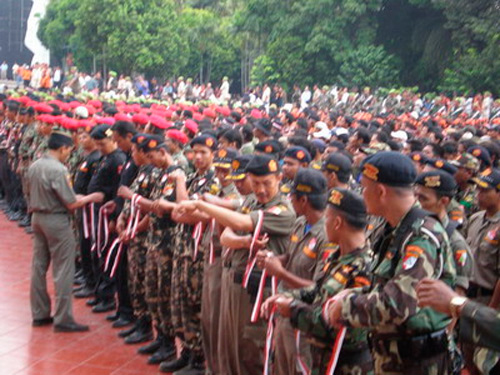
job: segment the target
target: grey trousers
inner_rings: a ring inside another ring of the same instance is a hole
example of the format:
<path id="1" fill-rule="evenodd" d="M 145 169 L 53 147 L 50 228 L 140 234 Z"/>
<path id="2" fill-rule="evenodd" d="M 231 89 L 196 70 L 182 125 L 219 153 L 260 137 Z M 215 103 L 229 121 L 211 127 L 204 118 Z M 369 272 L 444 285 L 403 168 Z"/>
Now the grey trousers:
<path id="1" fill-rule="evenodd" d="M 32 217 L 32 226 L 34 234 L 31 279 L 30 300 L 33 319 L 42 319 L 50 317 L 51 309 L 51 301 L 47 289 L 46 275 L 50 264 L 52 262 L 54 284 L 56 297 L 55 302 L 54 324 L 66 324 L 74 322 L 72 310 L 72 291 L 75 269 L 76 241 L 71 226 L 69 214 L 48 214 L 34 213 Z"/>

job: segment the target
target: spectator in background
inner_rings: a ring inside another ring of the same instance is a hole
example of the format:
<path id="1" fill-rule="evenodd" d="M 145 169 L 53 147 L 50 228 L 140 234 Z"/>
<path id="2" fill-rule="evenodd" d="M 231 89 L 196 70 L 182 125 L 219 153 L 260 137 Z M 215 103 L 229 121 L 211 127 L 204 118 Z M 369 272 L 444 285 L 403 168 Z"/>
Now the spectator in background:
<path id="1" fill-rule="evenodd" d="M 3 80 L 7 80 L 8 65 L 6 61 L 2 61 L 4 62 L 0 65 L 0 79 Z"/>

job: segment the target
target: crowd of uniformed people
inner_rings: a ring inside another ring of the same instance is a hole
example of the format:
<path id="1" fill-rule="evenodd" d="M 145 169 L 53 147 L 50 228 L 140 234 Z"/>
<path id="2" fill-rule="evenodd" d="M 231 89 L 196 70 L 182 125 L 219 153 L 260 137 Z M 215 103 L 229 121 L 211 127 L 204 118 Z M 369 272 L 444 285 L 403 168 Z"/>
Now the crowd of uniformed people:
<path id="1" fill-rule="evenodd" d="M 471 374 L 499 374 L 500 341 L 500 169 L 500 121 L 493 110 L 477 118 L 463 111 L 457 113 L 438 101 L 431 107 L 416 106 L 417 97 L 393 99 L 402 105 L 376 107 L 362 104 L 329 107 L 316 104 L 254 107 L 231 101 L 227 104 L 191 103 L 132 103 L 62 98 L 46 101 L 33 94 L 0 97 L 0 162 L 2 210 L 33 236 L 30 302 L 34 327 L 53 324 L 55 332 L 84 332 L 90 327 L 76 322 L 72 313 L 72 298 L 84 298 L 93 313 L 113 312 L 107 318 L 126 344 L 137 344 L 146 361 L 166 373 L 243 375 L 252 374 L 416 374 L 459 374 L 464 367 Z M 45 274 L 52 264 L 55 287 L 55 305 L 52 309 Z"/>

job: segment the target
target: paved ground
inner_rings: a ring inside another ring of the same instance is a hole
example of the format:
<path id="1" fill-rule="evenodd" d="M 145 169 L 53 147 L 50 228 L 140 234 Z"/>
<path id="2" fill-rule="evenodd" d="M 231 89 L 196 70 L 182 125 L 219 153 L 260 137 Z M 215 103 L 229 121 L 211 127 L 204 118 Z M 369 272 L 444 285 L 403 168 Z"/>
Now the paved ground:
<path id="1" fill-rule="evenodd" d="M 93 314 L 82 300 L 74 300 L 74 313 L 77 321 L 91 326 L 90 333 L 54 333 L 51 327 L 32 328 L 29 304 L 29 284 L 31 253 L 31 239 L 14 223 L 9 222 L 0 210 L 0 375 L 22 374 L 39 375 L 114 375 L 118 374 L 129 375 L 139 375 L 158 374 L 157 367 L 146 365 L 146 357 L 136 355 L 137 346 L 124 345 L 117 335 L 117 330 L 111 328 L 109 323 L 105 321 L 105 314 Z M 50 276 L 48 282 L 52 294 L 53 288 Z"/>

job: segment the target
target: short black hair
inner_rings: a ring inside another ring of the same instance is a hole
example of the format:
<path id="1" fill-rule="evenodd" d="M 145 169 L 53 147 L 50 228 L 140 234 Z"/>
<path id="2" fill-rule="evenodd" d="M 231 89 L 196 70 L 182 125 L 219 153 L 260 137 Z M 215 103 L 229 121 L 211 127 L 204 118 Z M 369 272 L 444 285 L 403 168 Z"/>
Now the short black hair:
<path id="1" fill-rule="evenodd" d="M 458 145 L 456 142 L 452 141 L 448 141 L 442 144 L 442 146 L 443 155 L 446 154 L 450 154 L 457 153 L 458 151 Z"/>
<path id="2" fill-rule="evenodd" d="M 112 127 L 112 131 L 114 131 L 118 133 L 121 137 L 126 138 L 127 134 L 131 134 L 133 135 L 137 134 L 137 131 L 135 126 L 134 123 L 127 121 L 117 121 Z"/>
<path id="3" fill-rule="evenodd" d="M 335 212 L 339 214 L 347 223 L 349 226 L 358 230 L 364 230 L 368 224 L 368 220 L 366 215 L 357 215 L 349 213 L 339 210 L 334 207 L 330 206 L 331 209 L 335 210 Z"/>
<path id="4" fill-rule="evenodd" d="M 241 130 L 240 129 L 243 139 L 244 142 L 247 143 L 253 140 L 253 133 L 252 129 L 253 129 L 251 125 L 247 124 L 242 127 Z"/>
<path id="5" fill-rule="evenodd" d="M 307 198 L 309 203 L 314 210 L 318 210 L 320 211 L 325 209 L 327 205 L 328 194 L 327 193 L 323 194 L 306 194 L 298 192 L 296 192 L 294 193 L 297 198 L 302 198 L 300 197 L 305 196 Z"/>
<path id="6" fill-rule="evenodd" d="M 223 132 L 220 137 L 223 138 L 227 139 L 230 143 L 236 142 L 236 148 L 239 149 L 241 148 L 243 142 L 243 138 L 239 131 L 235 129 L 230 129 Z"/>
<path id="7" fill-rule="evenodd" d="M 366 128 L 362 127 L 361 127 L 356 130 L 355 135 L 360 139 L 361 139 L 363 144 L 369 144 L 371 139 L 371 135 L 369 131 Z"/>

